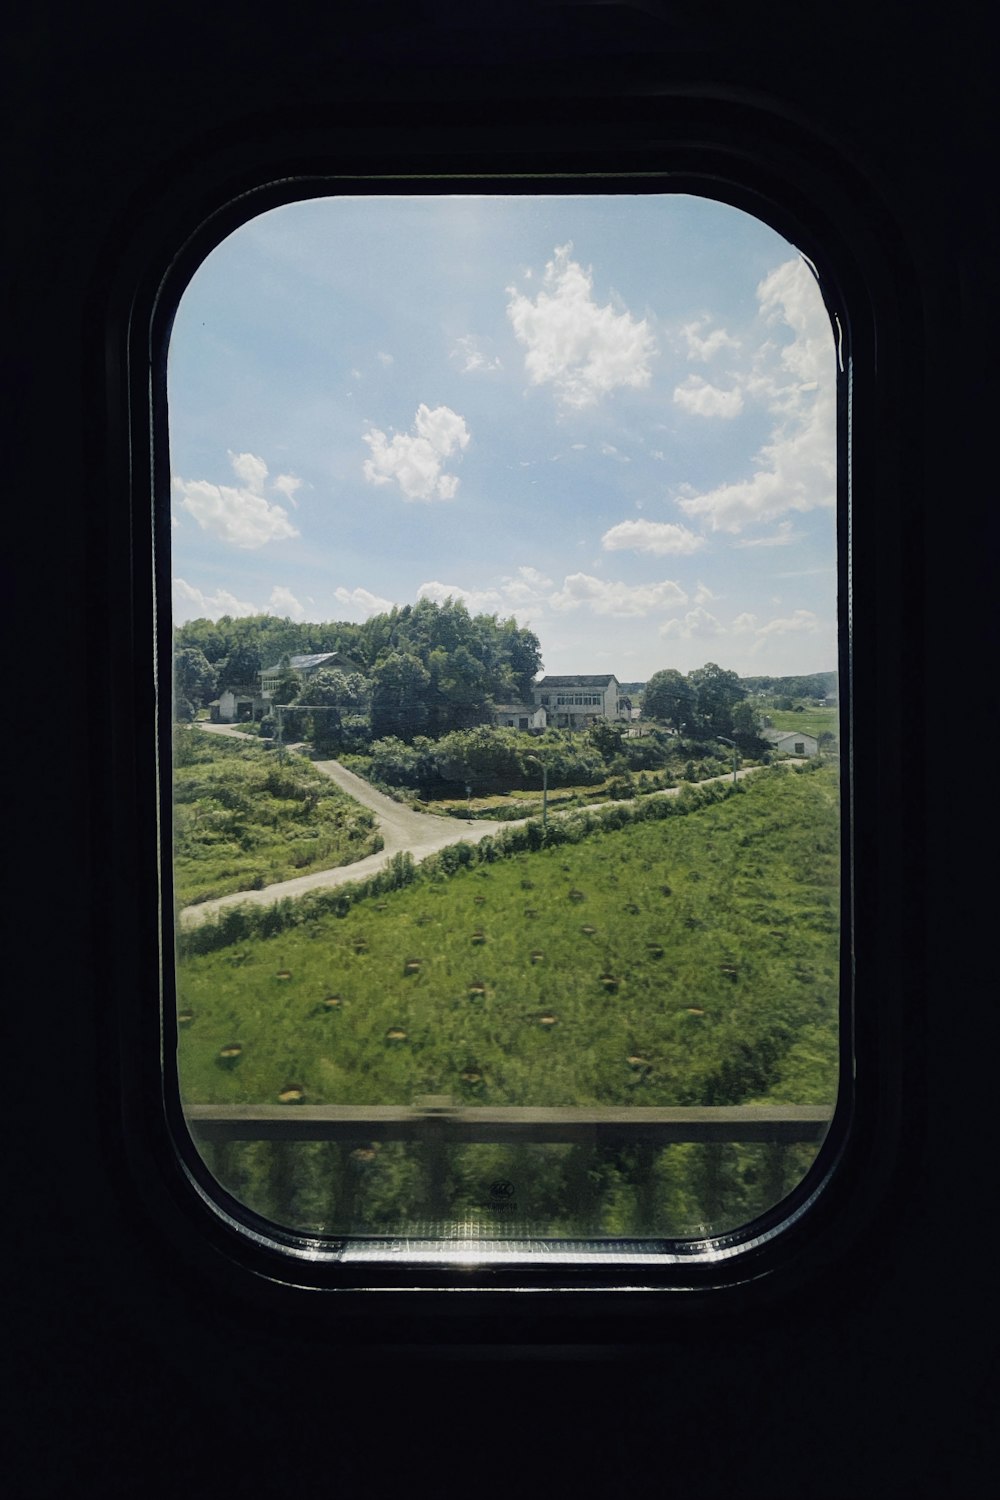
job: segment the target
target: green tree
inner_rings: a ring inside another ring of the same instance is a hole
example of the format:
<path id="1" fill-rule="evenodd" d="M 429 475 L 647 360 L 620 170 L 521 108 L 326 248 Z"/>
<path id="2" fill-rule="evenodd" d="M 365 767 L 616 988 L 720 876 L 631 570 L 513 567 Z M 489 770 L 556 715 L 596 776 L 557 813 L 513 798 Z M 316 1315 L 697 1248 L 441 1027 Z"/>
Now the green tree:
<path id="1" fill-rule="evenodd" d="M 600 754 L 605 762 L 609 764 L 622 753 L 623 737 L 622 728 L 605 720 L 600 720 L 591 727 L 588 733 L 591 742 Z"/>
<path id="2" fill-rule="evenodd" d="M 408 743 L 423 730 L 428 718 L 428 701 L 431 679 L 429 673 L 417 656 L 405 651 L 391 651 L 377 662 L 372 675 L 372 694 L 371 701 L 373 738 L 396 737 Z"/>
<path id="3" fill-rule="evenodd" d="M 343 719 L 345 715 L 355 715 L 367 705 L 369 685 L 360 674 L 346 674 L 337 668 L 321 668 L 302 686 L 297 701 L 318 711 L 310 715 L 311 727 L 309 734 L 316 749 L 322 753 L 334 754 L 340 750 L 343 740 Z"/>
<path id="4" fill-rule="evenodd" d="M 732 736 L 744 754 L 753 754 L 762 747 L 761 732 L 761 717 L 759 713 L 747 699 L 735 703 L 732 712 Z"/>
<path id="5" fill-rule="evenodd" d="M 735 672 L 724 669 L 711 662 L 688 674 L 688 681 L 697 693 L 697 708 L 696 717 L 700 734 L 733 736 L 733 711 L 736 704 L 746 696 L 746 690 Z"/>
<path id="6" fill-rule="evenodd" d="M 219 665 L 218 687 L 220 691 L 233 687 L 257 687 L 262 663 L 260 652 L 253 645 L 237 642 L 231 648 L 228 655 Z"/>
<path id="7" fill-rule="evenodd" d="M 206 707 L 217 694 L 218 675 L 201 650 L 193 647 L 185 647 L 175 652 L 174 661 L 175 716 L 179 719 L 193 717 L 194 713 L 180 712 L 182 704 L 193 710 Z"/>
<path id="8" fill-rule="evenodd" d="M 665 669 L 655 672 L 647 683 L 643 699 L 643 717 L 660 720 L 679 730 L 683 723 L 693 729 L 696 714 L 697 694 L 691 682 L 675 669 Z"/>

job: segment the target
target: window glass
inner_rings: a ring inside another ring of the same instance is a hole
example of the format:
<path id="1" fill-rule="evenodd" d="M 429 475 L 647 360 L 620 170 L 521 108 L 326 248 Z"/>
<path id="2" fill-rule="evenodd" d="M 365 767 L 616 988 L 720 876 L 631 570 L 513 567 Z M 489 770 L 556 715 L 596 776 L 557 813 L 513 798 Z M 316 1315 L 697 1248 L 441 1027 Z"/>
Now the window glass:
<path id="1" fill-rule="evenodd" d="M 173 858 L 179 1082 L 193 1142 L 219 1183 L 258 1216 L 309 1235 L 681 1239 L 722 1233 L 754 1220 L 803 1180 L 827 1132 L 838 1088 L 840 826 L 836 516 L 836 353 L 829 317 L 811 265 L 768 225 L 726 204 L 680 194 L 346 196 L 291 203 L 251 219 L 203 260 L 177 307 L 168 357 L 174 648 Z"/>

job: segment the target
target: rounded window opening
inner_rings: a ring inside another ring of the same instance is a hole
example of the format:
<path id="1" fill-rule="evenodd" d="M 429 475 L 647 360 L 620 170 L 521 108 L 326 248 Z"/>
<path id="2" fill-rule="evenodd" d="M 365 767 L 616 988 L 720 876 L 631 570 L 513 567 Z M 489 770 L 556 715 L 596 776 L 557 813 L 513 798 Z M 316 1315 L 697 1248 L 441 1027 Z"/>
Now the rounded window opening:
<path id="1" fill-rule="evenodd" d="M 203 260 L 178 304 L 168 353 L 174 652 L 173 869 L 178 1090 L 192 1139 L 208 1171 L 239 1205 L 286 1232 L 337 1242 L 391 1237 L 499 1245 L 536 1241 L 685 1243 L 735 1233 L 804 1188 L 838 1101 L 841 1006 L 837 400 L 838 350 L 811 264 L 769 225 L 723 202 L 681 194 L 334 196 L 284 204 L 243 224 Z"/>

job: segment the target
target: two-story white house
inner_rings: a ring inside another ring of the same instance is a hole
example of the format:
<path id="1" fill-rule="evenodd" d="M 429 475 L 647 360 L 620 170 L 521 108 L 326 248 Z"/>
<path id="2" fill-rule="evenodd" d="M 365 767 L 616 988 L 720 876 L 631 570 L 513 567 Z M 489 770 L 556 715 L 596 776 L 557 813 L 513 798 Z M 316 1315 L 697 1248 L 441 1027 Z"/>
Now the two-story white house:
<path id="1" fill-rule="evenodd" d="M 288 661 L 288 668 L 283 668 L 281 663 L 262 668 L 260 673 L 261 691 L 264 696 L 270 697 L 284 671 L 290 669 L 305 683 L 322 668 L 335 668 L 351 674 L 362 670 L 357 662 L 338 651 L 330 652 L 289 656 Z"/>
<path id="2" fill-rule="evenodd" d="M 621 694 L 617 678 L 612 674 L 589 674 L 566 676 L 545 676 L 532 686 L 532 695 L 536 707 L 544 709 L 548 724 L 554 728 L 585 729 L 600 720 L 629 720 L 632 714 L 631 700 Z"/>

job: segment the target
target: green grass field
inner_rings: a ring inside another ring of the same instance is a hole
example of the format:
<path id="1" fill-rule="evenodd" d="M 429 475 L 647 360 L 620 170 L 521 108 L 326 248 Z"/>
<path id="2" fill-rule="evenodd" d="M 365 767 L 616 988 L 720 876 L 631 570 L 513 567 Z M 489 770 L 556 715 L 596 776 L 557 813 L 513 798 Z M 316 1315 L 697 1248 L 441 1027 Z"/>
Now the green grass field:
<path id="1" fill-rule="evenodd" d="M 231 892 L 260 887 L 307 872 L 351 863 L 383 847 L 373 814 L 345 794 L 302 757 L 288 757 L 282 765 L 274 752 L 254 743 L 178 726 L 175 739 L 174 800 L 174 877 L 177 904 L 182 907 Z"/>
<path id="2" fill-rule="evenodd" d="M 771 720 L 774 728 L 784 731 L 802 731 L 817 737 L 827 730 L 839 738 L 839 711 L 835 708 L 824 708 L 806 707 L 800 712 L 792 710 L 766 709 L 766 714 Z"/>
<path id="3" fill-rule="evenodd" d="M 730 800 L 665 823 L 643 824 L 412 885 L 278 936 L 183 960 L 179 970 L 180 1072 L 184 1097 L 191 1102 L 275 1102 L 292 1085 L 305 1103 L 409 1103 L 422 1094 L 447 1094 L 469 1104 L 728 1104 L 751 1100 L 832 1101 L 836 1092 L 835 1036 L 838 996 L 838 797 L 835 771 L 825 768 L 805 774 L 763 774 Z"/>

